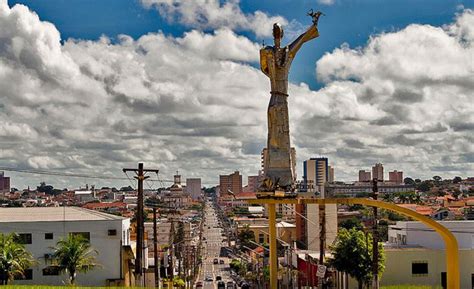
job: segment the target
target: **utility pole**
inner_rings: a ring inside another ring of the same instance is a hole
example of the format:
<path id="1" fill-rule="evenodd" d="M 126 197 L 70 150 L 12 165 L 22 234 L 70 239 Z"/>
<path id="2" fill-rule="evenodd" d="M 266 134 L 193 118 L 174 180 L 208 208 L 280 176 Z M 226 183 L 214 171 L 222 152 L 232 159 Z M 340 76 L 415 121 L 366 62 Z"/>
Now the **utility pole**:
<path id="1" fill-rule="evenodd" d="M 171 288 L 173 287 L 174 273 L 174 266 L 175 260 L 174 262 L 175 244 L 174 246 L 175 238 L 175 233 L 174 224 L 175 224 L 174 220 L 175 219 L 171 220 L 170 237 L 171 248 L 170 253 L 170 258 L 169 260 L 170 264 L 169 266 L 170 270 L 168 275 L 169 277 L 170 282 L 168 283 L 169 287 L 167 288 Z"/>
<path id="2" fill-rule="evenodd" d="M 158 174 L 159 170 L 155 169 L 143 169 L 143 163 L 138 163 L 138 169 L 134 169 L 124 168 L 122 172 L 126 173 L 130 171 L 135 172 L 136 176 L 133 177 L 138 180 L 138 185 L 137 212 L 136 217 L 137 225 L 136 236 L 137 236 L 136 245 L 135 275 L 136 286 L 140 287 L 145 285 L 145 278 L 143 278 L 143 260 L 144 238 L 144 218 L 143 214 L 144 210 L 143 193 L 143 183 L 145 179 L 149 178 L 149 176 L 145 176 L 145 173 L 149 172 L 153 172 Z"/>
<path id="3" fill-rule="evenodd" d="M 374 219 L 373 228 L 373 257 L 372 270 L 373 274 L 372 289 L 379 289 L 378 270 L 378 261 L 379 257 L 378 246 L 378 209 L 374 205 L 373 210 Z M 373 199 L 377 201 L 378 193 L 378 183 L 377 178 L 373 178 Z"/>
<path id="4" fill-rule="evenodd" d="M 155 268 L 154 272 L 155 282 L 155 287 L 160 288 L 161 288 L 161 282 L 159 274 L 160 274 L 161 263 L 161 259 L 158 258 L 158 250 L 157 229 L 157 208 L 153 206 L 153 233 L 154 253 L 154 260 Z"/>
<path id="5" fill-rule="evenodd" d="M 319 265 L 324 265 L 325 250 L 326 230 L 326 222 L 325 205 L 320 203 L 319 208 L 319 216 L 320 236 L 320 248 Z M 318 282 L 318 288 L 322 289 L 323 285 L 323 279 L 325 278 L 319 277 L 317 278 Z"/>

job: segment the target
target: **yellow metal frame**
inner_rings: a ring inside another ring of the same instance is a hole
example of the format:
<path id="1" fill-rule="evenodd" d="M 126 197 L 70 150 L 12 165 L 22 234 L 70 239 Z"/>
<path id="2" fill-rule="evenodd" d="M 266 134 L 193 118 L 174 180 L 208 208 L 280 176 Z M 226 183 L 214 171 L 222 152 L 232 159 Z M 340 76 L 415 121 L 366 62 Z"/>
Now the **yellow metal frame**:
<path id="1" fill-rule="evenodd" d="M 457 241 L 453 234 L 446 228 L 437 222 L 412 210 L 389 203 L 370 199 L 360 198 L 333 198 L 327 199 L 313 198 L 281 199 L 276 198 L 272 199 L 261 199 L 249 200 L 248 203 L 253 204 L 264 204 L 268 205 L 269 215 L 270 251 L 270 288 L 277 289 L 277 272 L 278 266 L 277 259 L 276 236 L 276 219 L 275 204 L 357 204 L 381 208 L 397 212 L 421 222 L 435 230 L 444 240 L 446 247 L 446 261 L 447 283 L 447 288 L 454 289 L 460 289 L 459 251 Z"/>

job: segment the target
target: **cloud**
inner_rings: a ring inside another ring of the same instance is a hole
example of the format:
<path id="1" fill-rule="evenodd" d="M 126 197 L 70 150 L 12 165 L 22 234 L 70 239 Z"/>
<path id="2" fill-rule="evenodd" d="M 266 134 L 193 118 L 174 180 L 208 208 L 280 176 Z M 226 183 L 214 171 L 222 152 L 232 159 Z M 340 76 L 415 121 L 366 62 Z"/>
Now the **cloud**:
<path id="1" fill-rule="evenodd" d="M 328 5 L 332 5 L 337 1 L 333 0 L 319 0 L 317 1 L 319 4 Z"/>
<path id="2" fill-rule="evenodd" d="M 217 184 L 218 175 L 239 169 L 246 175 L 255 175 L 260 167 L 259 151 L 266 142 L 267 127 L 266 112 L 269 99 L 269 81 L 255 66 L 258 59 L 258 44 L 234 32 L 245 27 L 227 23 L 219 29 L 206 32 L 193 29 L 176 38 L 160 32 L 147 34 L 135 40 L 123 34 L 115 44 L 105 37 L 95 41 L 68 39 L 61 44 L 60 34 L 53 24 L 41 21 L 37 15 L 20 4 L 10 8 L 3 0 L 0 6 L 0 163 L 25 168 L 69 170 L 76 173 L 121 175 L 121 168 L 133 166 L 141 160 L 148 167 L 159 167 L 165 180 L 178 169 L 186 177 L 202 177 L 206 185 Z M 305 84 L 291 84 L 289 101 L 292 143 L 296 146 L 298 161 L 317 155 L 326 155 L 335 167 L 337 179 L 354 179 L 358 170 L 381 160 L 388 169 L 404 170 L 406 174 L 419 177 L 431 177 L 442 166 L 450 167 L 446 174 L 468 175 L 474 172 L 471 155 L 474 151 L 472 135 L 473 111 L 473 69 L 469 61 L 473 42 L 470 25 L 474 15 L 469 9 L 458 15 L 454 23 L 442 27 L 411 25 L 400 31 L 373 36 L 364 48 L 352 49 L 346 45 L 324 55 L 317 63 L 317 75 L 325 85 L 315 92 Z M 15 185 L 34 185 L 42 179 L 22 176 L 11 179 Z M 73 179 L 49 179 L 62 187 L 74 184 Z M 226 2 L 212 8 L 227 9 L 238 2 Z M 252 17 L 237 10 L 247 21 Z M 119 185 L 98 180 L 103 185 Z"/>
<path id="3" fill-rule="evenodd" d="M 354 49 L 345 44 L 330 53 L 326 53 L 317 63 L 316 73 L 319 80 L 326 85 L 320 93 L 330 88 L 349 89 L 337 99 L 355 98 L 353 107 L 342 106 L 351 111 L 358 110 L 362 105 L 369 106 L 373 111 L 373 117 L 366 123 L 345 122 L 339 126 L 332 128 L 337 132 L 342 126 L 353 130 L 351 137 L 358 139 L 372 138 L 378 141 L 380 146 L 364 153 L 375 155 L 377 160 L 387 162 L 388 158 L 384 153 L 389 152 L 398 163 L 397 169 L 403 169 L 411 175 L 423 174 L 421 170 L 438 170 L 443 167 L 439 165 L 442 156 L 451 155 L 452 164 L 445 164 L 449 169 L 446 173 L 473 174 L 474 164 L 466 158 L 455 158 L 460 154 L 474 154 L 474 146 L 469 143 L 469 133 L 472 132 L 474 109 L 474 71 L 472 63 L 472 56 L 474 52 L 474 11 L 465 10 L 456 17 L 455 22 L 441 27 L 413 24 L 399 31 L 374 35 L 369 40 L 366 46 Z"/>
<path id="4" fill-rule="evenodd" d="M 255 112 L 265 109 L 268 94 L 266 77 L 249 64 L 257 62 L 259 45 L 225 27 L 207 34 L 193 29 L 177 39 L 161 33 L 152 33 L 135 40 L 125 35 L 119 36 L 119 43 L 112 44 L 105 36 L 98 41 L 66 40 L 62 46 L 59 32 L 54 25 L 43 21 L 25 6 L 17 5 L 11 8 L 3 1 L 0 5 L 0 44 L 0 157 L 2 163 L 17 167 L 72 170 L 87 173 L 120 172 L 120 168 L 143 160 L 149 166 L 157 165 L 164 173 L 178 170 L 209 180 L 214 178 L 216 168 L 241 168 L 250 172 L 245 163 L 250 159 L 255 159 L 252 171 L 258 169 L 258 155 L 248 155 L 242 148 L 241 138 L 248 139 L 253 135 L 264 134 L 263 127 L 258 125 L 265 121 L 265 116 Z M 205 152 L 206 160 L 192 154 L 197 151 Z M 28 178 L 15 178 L 17 182 L 28 182 Z M 13 146 L 16 152 L 15 157 L 10 158 Z"/>
<path id="5" fill-rule="evenodd" d="M 270 36 L 273 23 L 278 22 L 285 26 L 288 22 L 283 16 L 270 16 L 263 12 L 258 10 L 251 13 L 245 13 L 241 10 L 238 0 L 228 0 L 224 1 L 214 0 L 200 0 L 196 1 L 180 0 L 141 0 L 141 3 L 148 8 L 156 8 L 162 16 L 173 22 L 176 21 L 189 27 L 201 29 L 215 29 L 225 27 L 235 30 L 241 30 L 252 31 L 256 36 L 261 37 Z"/>

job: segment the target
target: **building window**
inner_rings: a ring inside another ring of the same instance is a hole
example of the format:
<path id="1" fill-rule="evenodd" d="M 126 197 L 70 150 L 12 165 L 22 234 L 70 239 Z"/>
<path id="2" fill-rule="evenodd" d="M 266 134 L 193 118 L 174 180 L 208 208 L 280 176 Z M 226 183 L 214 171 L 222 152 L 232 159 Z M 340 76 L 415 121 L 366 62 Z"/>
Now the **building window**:
<path id="1" fill-rule="evenodd" d="M 259 243 L 261 244 L 265 243 L 265 235 L 260 233 L 259 236 Z"/>
<path id="2" fill-rule="evenodd" d="M 425 261 L 421 261 L 423 262 L 413 262 L 412 265 L 412 275 L 414 275 L 423 276 L 428 274 L 428 263 Z"/>
<path id="3" fill-rule="evenodd" d="M 53 233 L 45 233 L 45 239 L 48 240 L 52 240 L 53 238 Z"/>
<path id="4" fill-rule="evenodd" d="M 43 276 L 56 276 L 60 275 L 61 271 L 61 270 L 59 266 L 49 266 L 44 268 L 43 267 L 42 272 Z"/>
<path id="5" fill-rule="evenodd" d="M 116 236 L 117 234 L 117 230 L 115 229 L 111 229 L 109 230 L 108 231 L 108 236 Z"/>
<path id="6" fill-rule="evenodd" d="M 71 232 L 70 235 L 75 236 L 80 236 L 88 241 L 90 241 L 90 232 Z"/>
<path id="7" fill-rule="evenodd" d="M 31 269 L 25 269 L 23 275 L 19 274 L 18 274 L 14 276 L 14 280 L 32 280 L 33 278 L 33 270 Z"/>
<path id="8" fill-rule="evenodd" d="M 21 244 L 32 244 L 32 234 L 30 233 L 20 233 L 22 234 L 18 234 L 16 238 L 16 241 Z"/>

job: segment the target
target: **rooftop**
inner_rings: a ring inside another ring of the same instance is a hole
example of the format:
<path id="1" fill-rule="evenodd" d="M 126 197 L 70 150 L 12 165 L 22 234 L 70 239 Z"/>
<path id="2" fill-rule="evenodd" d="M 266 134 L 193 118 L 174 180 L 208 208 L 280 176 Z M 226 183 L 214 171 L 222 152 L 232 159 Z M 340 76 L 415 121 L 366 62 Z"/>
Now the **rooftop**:
<path id="1" fill-rule="evenodd" d="M 30 207 L 28 208 L 4 208 L 0 209 L 0 223 L 5 222 L 43 222 L 66 221 L 94 221 L 117 220 L 122 220 L 126 218 L 77 207 Z"/>

